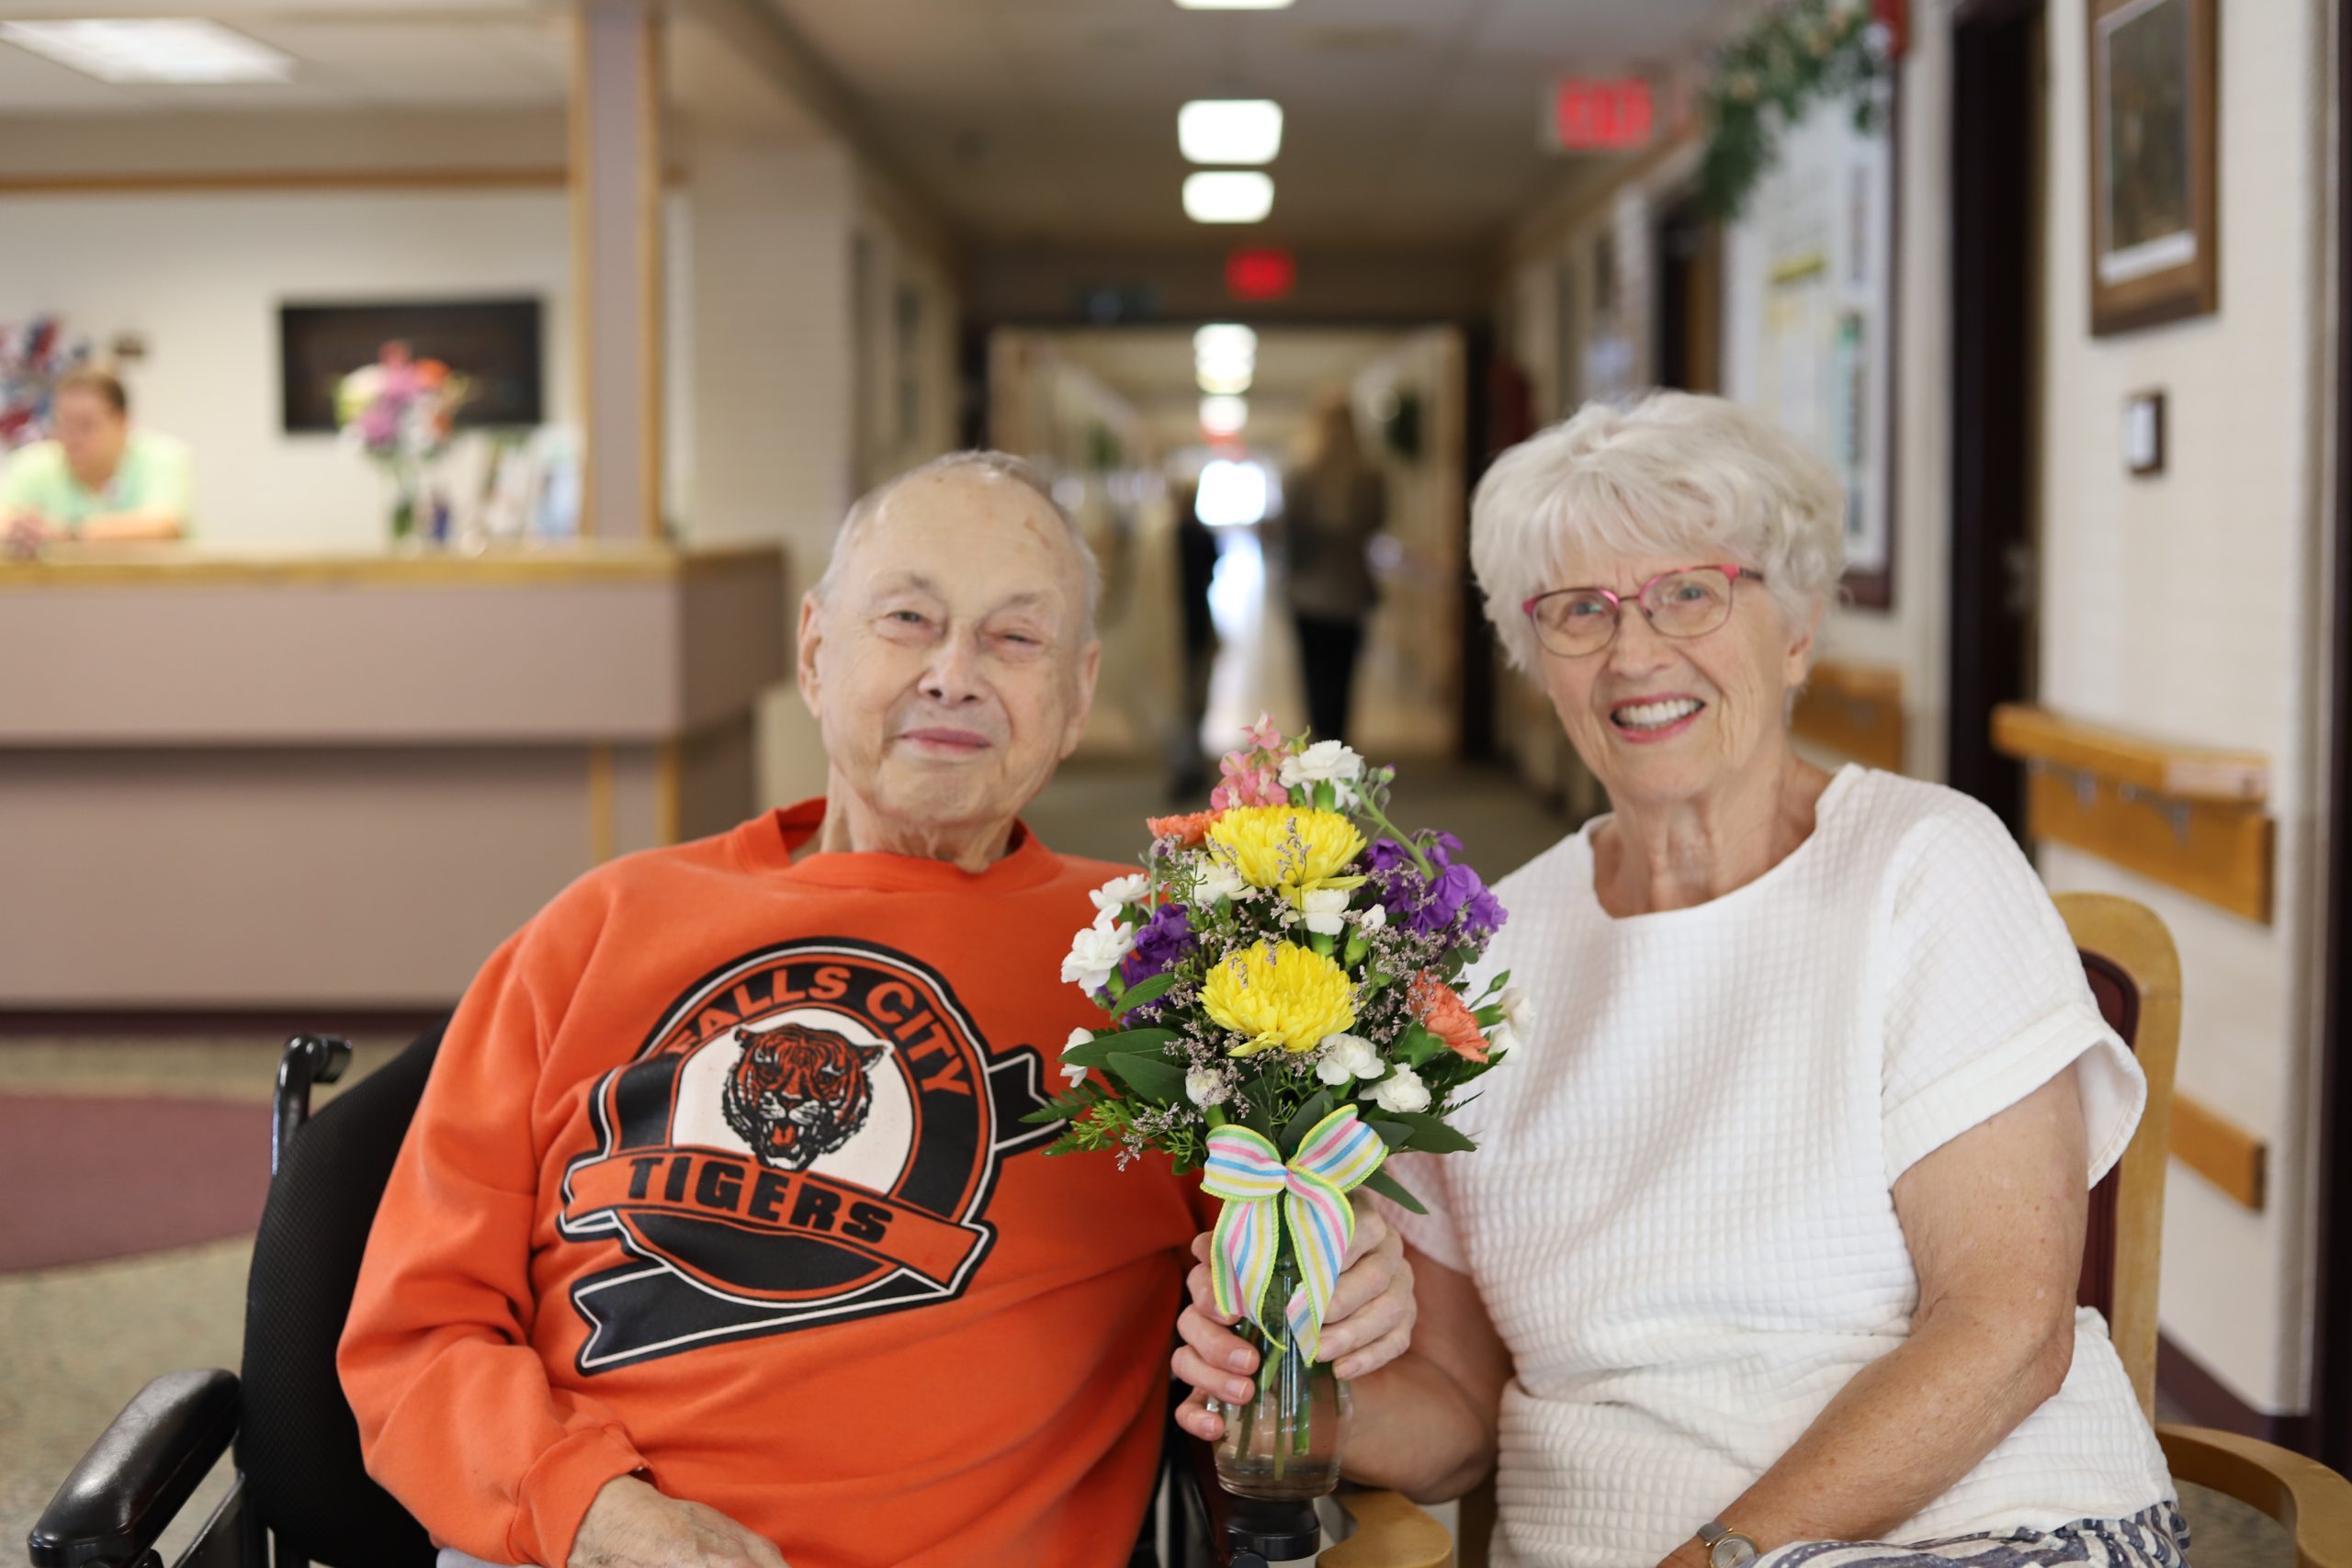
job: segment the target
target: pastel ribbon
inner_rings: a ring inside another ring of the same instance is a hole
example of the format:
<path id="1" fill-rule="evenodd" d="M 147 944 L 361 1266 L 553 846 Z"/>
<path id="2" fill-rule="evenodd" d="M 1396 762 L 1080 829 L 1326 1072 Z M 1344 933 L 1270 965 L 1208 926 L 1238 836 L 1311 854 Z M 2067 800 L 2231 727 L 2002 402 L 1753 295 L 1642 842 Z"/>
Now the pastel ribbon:
<path id="1" fill-rule="evenodd" d="M 1296 1156 L 1285 1164 L 1272 1142 L 1250 1128 L 1230 1124 L 1209 1134 L 1203 1190 L 1226 1201 L 1213 1233 L 1213 1282 L 1219 1310 L 1249 1317 L 1275 1343 L 1297 1350 L 1310 1366 L 1317 1360 L 1323 1318 L 1352 1236 L 1353 1213 L 1346 1194 L 1377 1170 L 1387 1151 L 1380 1137 L 1348 1107 L 1331 1112 L 1306 1133 Z M 1286 1224 L 1302 1281 L 1273 1323 L 1268 1322 L 1268 1294 Z"/>

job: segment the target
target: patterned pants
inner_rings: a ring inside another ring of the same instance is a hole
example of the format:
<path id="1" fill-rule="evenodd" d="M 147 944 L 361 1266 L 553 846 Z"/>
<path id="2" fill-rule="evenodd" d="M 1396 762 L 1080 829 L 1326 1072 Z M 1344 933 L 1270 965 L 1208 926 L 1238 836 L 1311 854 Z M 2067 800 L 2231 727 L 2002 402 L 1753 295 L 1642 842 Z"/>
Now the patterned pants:
<path id="1" fill-rule="evenodd" d="M 2022 1530 L 2004 1535 L 1982 1535 L 1911 1544 L 1825 1542 L 1797 1543 L 1764 1556 L 1757 1568 L 1934 1568 L 1940 1564 L 1962 1564 L 1969 1568 L 2052 1568 L 2063 1564 L 2098 1568 L 2185 1568 L 2190 1532 L 2174 1503 L 2161 1503 L 2127 1518 L 2084 1520 L 2047 1531 Z"/>

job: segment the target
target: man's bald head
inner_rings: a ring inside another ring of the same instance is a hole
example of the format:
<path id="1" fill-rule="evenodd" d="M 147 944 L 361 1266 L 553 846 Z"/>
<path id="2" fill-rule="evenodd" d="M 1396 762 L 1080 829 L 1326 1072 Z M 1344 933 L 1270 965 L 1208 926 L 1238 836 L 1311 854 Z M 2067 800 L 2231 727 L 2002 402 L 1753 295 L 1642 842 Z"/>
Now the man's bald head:
<path id="1" fill-rule="evenodd" d="M 998 451 L 974 449 L 949 454 L 931 460 L 887 480 L 865 494 L 852 506 L 836 532 L 827 569 L 814 591 L 821 602 L 837 582 L 861 533 L 884 512 L 893 494 L 911 482 L 957 477 L 1018 485 L 1038 498 L 1059 524 L 1078 561 L 1084 590 L 1083 643 L 1093 641 L 1102 588 L 1101 570 L 1076 521 L 1055 496 L 1049 482 L 1037 468 L 1022 457 Z"/>

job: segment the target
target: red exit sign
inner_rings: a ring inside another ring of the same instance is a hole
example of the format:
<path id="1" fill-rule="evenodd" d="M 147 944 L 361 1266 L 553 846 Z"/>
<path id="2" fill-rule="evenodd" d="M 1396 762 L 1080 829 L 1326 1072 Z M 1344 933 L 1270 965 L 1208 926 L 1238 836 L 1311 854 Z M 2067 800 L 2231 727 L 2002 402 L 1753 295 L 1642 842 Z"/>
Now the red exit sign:
<path id="1" fill-rule="evenodd" d="M 1226 282 L 1230 298 L 1244 301 L 1265 301 L 1286 298 L 1293 292 L 1296 278 L 1295 262 L 1290 251 L 1277 248 L 1238 249 L 1229 255 L 1226 268 Z"/>
<path id="2" fill-rule="evenodd" d="M 1601 79 L 1571 78 L 1557 83 L 1554 87 L 1550 128 L 1555 144 L 1563 151 L 1624 151 L 1646 147 L 1651 141 L 1655 123 L 1650 85 L 1642 78 Z"/>

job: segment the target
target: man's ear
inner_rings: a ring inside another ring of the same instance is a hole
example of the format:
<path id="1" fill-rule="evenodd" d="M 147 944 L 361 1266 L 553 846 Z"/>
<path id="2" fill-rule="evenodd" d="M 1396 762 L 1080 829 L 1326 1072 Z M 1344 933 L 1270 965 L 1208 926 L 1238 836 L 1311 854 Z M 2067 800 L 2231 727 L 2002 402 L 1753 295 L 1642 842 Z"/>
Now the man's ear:
<path id="1" fill-rule="evenodd" d="M 1090 642 L 1080 653 L 1075 675 L 1077 685 L 1076 699 L 1066 725 L 1058 754 L 1065 761 L 1072 754 L 1087 726 L 1098 682 L 1102 643 L 1097 639 Z"/>
<path id="2" fill-rule="evenodd" d="M 821 719 L 821 689 L 817 660 L 824 637 L 824 606 L 814 588 L 805 592 L 801 603 L 797 636 L 797 682 L 806 706 L 813 716 Z"/>

